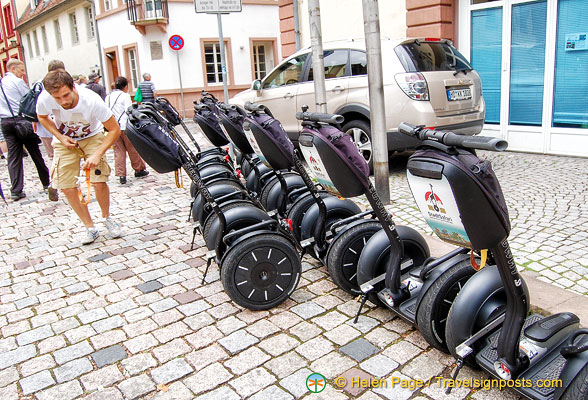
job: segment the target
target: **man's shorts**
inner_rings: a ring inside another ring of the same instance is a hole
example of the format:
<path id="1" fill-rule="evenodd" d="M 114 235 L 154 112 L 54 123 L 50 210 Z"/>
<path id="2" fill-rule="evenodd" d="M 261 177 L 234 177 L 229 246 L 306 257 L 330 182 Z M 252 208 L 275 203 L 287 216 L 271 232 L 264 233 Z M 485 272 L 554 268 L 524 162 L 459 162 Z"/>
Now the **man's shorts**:
<path id="1" fill-rule="evenodd" d="M 57 140 L 53 140 L 54 156 L 51 171 L 51 176 L 52 186 L 59 189 L 75 188 L 77 183 L 77 177 L 85 173 L 81 170 L 81 160 L 90 157 L 102 144 L 105 137 L 103 133 L 99 133 L 86 139 L 78 140 L 77 143 L 79 148 L 68 148 Z M 90 179 L 92 183 L 101 182 L 107 182 L 111 171 L 110 167 L 103 156 L 98 167 L 91 170 Z M 100 175 L 94 174 L 97 168 L 101 171 Z"/>

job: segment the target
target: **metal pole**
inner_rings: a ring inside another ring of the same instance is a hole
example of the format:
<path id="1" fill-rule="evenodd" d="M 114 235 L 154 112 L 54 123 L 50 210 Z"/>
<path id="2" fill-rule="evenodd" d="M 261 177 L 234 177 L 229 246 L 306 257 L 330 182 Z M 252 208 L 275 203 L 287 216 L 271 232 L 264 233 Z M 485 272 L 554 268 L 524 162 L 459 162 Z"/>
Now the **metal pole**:
<path id="1" fill-rule="evenodd" d="M 182 112 L 182 118 L 186 119 L 185 118 L 185 108 L 184 95 L 182 81 L 182 76 L 180 67 L 179 50 L 176 50 L 177 62 L 178 69 L 178 73 L 180 85 L 181 98 L 182 108 L 181 106 Z"/>
<path id="2" fill-rule="evenodd" d="M 388 157 L 387 136 L 385 118 L 385 106 L 383 82 L 383 75 L 381 51 L 380 31 L 378 7 L 378 0 L 362 0 L 363 4 L 364 24 L 367 57 L 370 110 L 371 132 L 372 140 L 373 166 L 376 191 L 383 204 L 390 204 L 390 199 Z"/>
<path id="3" fill-rule="evenodd" d="M 92 14 L 92 18 L 96 35 L 100 65 L 100 75 L 102 75 L 102 84 L 106 89 L 105 75 L 104 64 L 102 54 L 102 50 L 99 30 L 97 25 L 96 16 L 96 9 L 95 4 L 93 0 L 86 0 L 91 3 Z"/>
<path id="4" fill-rule="evenodd" d="M 224 102 L 228 104 L 229 98 L 228 93 L 227 80 L 226 65 L 225 56 L 224 43 L 222 27 L 221 13 L 217 13 L 217 17 L 219 34 L 219 44 L 221 56 L 221 62 L 222 74 L 224 94 Z"/>
<path id="5" fill-rule="evenodd" d="M 314 81 L 316 110 L 318 112 L 326 113 L 327 111 L 326 91 L 324 69 L 324 58 L 322 42 L 322 35 L 320 15 L 320 7 L 319 0 L 309 0 L 309 9 L 310 29 L 312 53 L 313 79 Z"/>
<path id="6" fill-rule="evenodd" d="M 296 51 L 300 50 L 300 26 L 299 17 L 298 0 L 293 0 L 294 16 L 294 23 L 295 37 Z"/>

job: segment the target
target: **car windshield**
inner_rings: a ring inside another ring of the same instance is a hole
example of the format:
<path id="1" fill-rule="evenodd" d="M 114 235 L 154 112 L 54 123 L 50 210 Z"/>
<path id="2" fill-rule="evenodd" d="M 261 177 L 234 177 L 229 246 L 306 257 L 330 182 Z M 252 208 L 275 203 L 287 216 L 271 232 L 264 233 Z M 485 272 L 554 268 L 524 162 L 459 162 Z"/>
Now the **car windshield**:
<path id="1" fill-rule="evenodd" d="M 304 54 L 292 58 L 284 62 L 266 78 L 263 80 L 263 89 L 277 87 L 290 84 L 298 83 L 301 78 L 301 74 L 306 58 L 309 54 Z"/>
<path id="2" fill-rule="evenodd" d="M 468 70 L 472 70 L 473 68 L 462 54 L 452 46 L 443 42 L 423 42 L 415 41 L 410 43 L 406 43 L 396 47 L 395 51 L 404 67 L 407 72 L 451 71 Z"/>

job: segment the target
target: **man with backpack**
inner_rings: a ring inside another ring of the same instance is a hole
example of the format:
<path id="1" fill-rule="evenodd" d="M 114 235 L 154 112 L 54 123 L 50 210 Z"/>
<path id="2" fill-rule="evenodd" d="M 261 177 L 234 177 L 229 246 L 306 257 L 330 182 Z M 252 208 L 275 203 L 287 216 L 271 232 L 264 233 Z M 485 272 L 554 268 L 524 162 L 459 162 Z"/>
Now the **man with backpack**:
<path id="1" fill-rule="evenodd" d="M 25 72 L 25 65 L 21 60 L 11 59 L 5 64 L 8 71 L 0 81 L 0 108 L 1 128 L 8 147 L 7 161 L 11 183 L 11 200 L 17 201 L 27 196 L 24 191 L 23 144 L 26 148 L 36 167 L 39 178 L 45 190 L 49 189 L 50 181 L 49 172 L 39 148 L 40 140 L 33 130 L 32 124 L 20 115 L 19 108 L 21 98 L 29 92 L 29 88 L 22 78 Z"/>
<path id="2" fill-rule="evenodd" d="M 95 73 L 91 73 L 88 77 L 89 84 L 86 84 L 86 88 L 91 90 L 95 92 L 104 100 L 106 96 L 106 91 L 104 87 L 99 83 L 98 82 L 101 77 L 99 74 Z"/>

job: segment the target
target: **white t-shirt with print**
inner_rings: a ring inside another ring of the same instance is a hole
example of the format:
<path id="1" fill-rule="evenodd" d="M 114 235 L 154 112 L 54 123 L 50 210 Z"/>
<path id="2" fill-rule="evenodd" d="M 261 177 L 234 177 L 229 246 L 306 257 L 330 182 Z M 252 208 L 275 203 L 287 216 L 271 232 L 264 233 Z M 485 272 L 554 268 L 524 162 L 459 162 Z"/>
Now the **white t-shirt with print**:
<path id="1" fill-rule="evenodd" d="M 79 95 L 78 103 L 74 108 L 67 110 L 59 105 L 48 92 L 43 91 L 39 97 L 37 103 L 37 115 L 46 115 L 53 114 L 56 127 L 63 134 L 75 140 L 79 140 L 88 138 L 104 131 L 102 123 L 106 121 L 113 115 L 111 110 L 107 106 L 99 95 L 88 89 L 76 85 L 76 89 Z"/>

